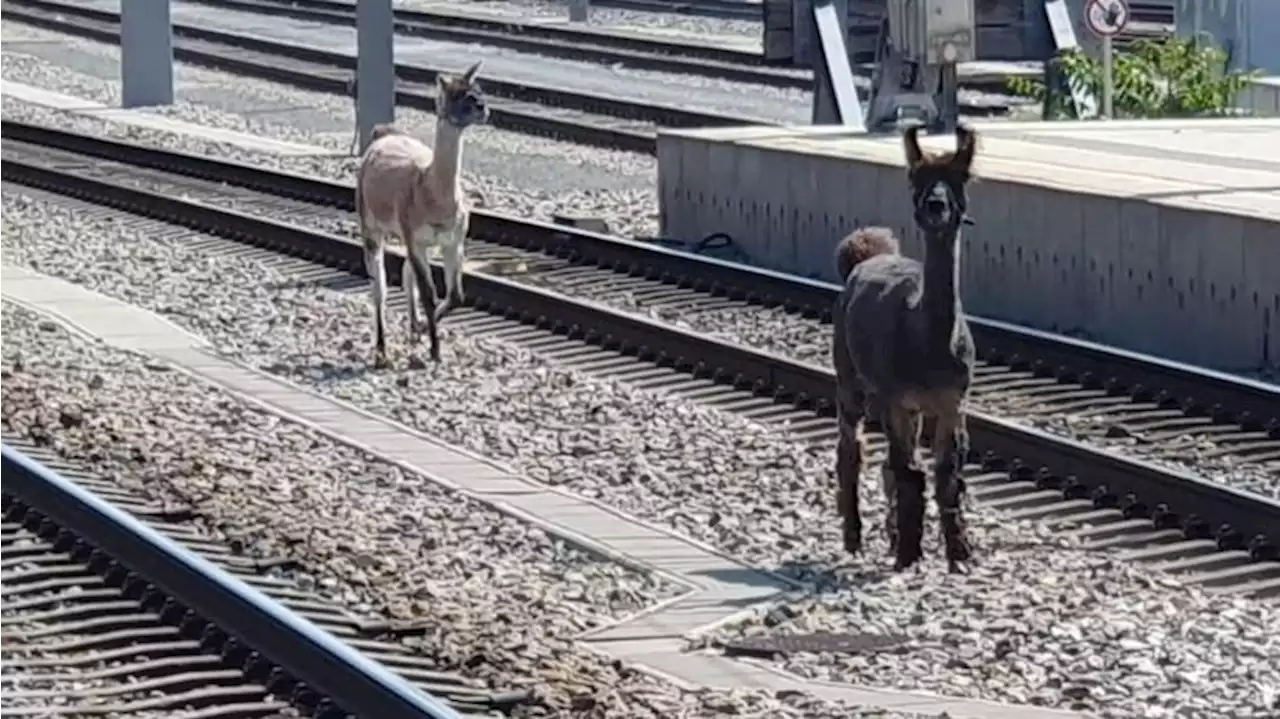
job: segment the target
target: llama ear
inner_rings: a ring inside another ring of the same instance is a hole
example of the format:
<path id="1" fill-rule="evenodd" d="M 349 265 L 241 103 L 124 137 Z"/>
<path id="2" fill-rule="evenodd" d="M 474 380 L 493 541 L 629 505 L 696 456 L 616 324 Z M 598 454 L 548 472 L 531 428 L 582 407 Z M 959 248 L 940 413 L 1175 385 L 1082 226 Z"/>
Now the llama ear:
<path id="1" fill-rule="evenodd" d="M 957 149 L 952 160 L 952 167 L 968 174 L 976 152 L 976 145 L 977 137 L 976 132 L 962 125 L 958 125 L 955 131 L 957 142 Z"/>
<path id="2" fill-rule="evenodd" d="M 450 74 L 443 72 L 439 72 L 436 77 L 436 81 L 438 93 L 442 97 L 452 84 L 453 78 Z"/>
<path id="3" fill-rule="evenodd" d="M 912 126 L 905 129 L 904 134 L 904 148 L 907 167 L 908 171 L 914 171 L 923 161 L 923 154 L 918 143 L 918 126 Z"/>
<path id="4" fill-rule="evenodd" d="M 467 70 L 466 70 L 462 76 L 463 81 L 469 84 L 473 83 L 479 70 L 483 63 L 483 58 L 475 63 Z"/>

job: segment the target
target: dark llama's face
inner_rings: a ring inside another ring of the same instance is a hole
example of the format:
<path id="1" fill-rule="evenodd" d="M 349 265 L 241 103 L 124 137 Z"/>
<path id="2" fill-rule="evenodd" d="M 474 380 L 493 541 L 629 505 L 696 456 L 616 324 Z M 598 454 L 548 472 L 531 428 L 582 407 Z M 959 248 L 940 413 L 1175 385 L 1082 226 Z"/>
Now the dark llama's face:
<path id="1" fill-rule="evenodd" d="M 962 223 L 972 224 L 967 215 L 967 185 L 974 153 L 976 137 L 973 132 L 963 127 L 957 129 L 957 148 L 955 152 L 938 155 L 927 155 L 918 147 L 917 128 L 907 128 L 904 138 L 908 168 L 908 178 L 911 185 L 914 216 L 917 226 L 930 235 L 955 233 Z"/>
<path id="2" fill-rule="evenodd" d="M 437 96 L 437 114 L 457 128 L 462 129 L 474 124 L 482 124 L 487 121 L 489 111 L 483 93 L 475 79 L 483 61 L 478 61 L 459 77 L 442 73 L 437 78 L 438 91 Z"/>

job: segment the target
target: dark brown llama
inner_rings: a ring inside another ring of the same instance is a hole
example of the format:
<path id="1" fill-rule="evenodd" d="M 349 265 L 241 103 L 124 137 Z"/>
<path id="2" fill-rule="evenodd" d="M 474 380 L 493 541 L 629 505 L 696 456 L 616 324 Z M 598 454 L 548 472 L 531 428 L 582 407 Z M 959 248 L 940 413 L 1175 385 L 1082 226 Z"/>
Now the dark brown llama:
<path id="1" fill-rule="evenodd" d="M 915 127 L 905 131 L 904 142 L 915 220 L 924 235 L 926 251 L 923 263 L 900 254 L 892 232 L 884 228 L 861 229 L 840 243 L 835 262 L 846 283 L 834 307 L 833 361 L 836 369 L 840 438 L 837 452 L 838 504 L 843 520 L 844 548 L 851 553 L 860 552 L 862 531 L 857 488 L 863 460 L 862 424 L 868 415 L 880 421 L 889 442 L 888 458 L 882 469 L 883 489 L 890 508 L 885 525 L 898 570 L 920 560 L 924 515 L 924 473 L 916 466 L 916 447 L 923 415 L 935 418 L 934 453 L 935 500 L 938 504 L 949 569 L 957 572 L 972 556 L 962 511 L 963 481 L 959 475 L 969 446 L 963 411 L 973 373 L 974 344 L 962 310 L 959 292 L 960 225 L 968 224 L 966 188 L 976 147 L 976 133 L 960 126 L 955 151 L 928 156 L 920 150 Z"/>

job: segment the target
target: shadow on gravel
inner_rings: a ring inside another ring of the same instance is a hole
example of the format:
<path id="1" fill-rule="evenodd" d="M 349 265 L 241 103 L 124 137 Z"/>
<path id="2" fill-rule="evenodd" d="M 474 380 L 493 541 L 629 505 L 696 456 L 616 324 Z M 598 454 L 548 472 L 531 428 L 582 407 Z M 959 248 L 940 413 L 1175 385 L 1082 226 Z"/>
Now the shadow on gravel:
<path id="1" fill-rule="evenodd" d="M 381 371 L 366 363 L 356 363 L 348 365 L 340 365 L 327 361 L 309 362 L 303 357 L 296 361 L 284 361 L 260 365 L 260 370 L 287 378 L 305 378 L 309 381 L 321 383 L 338 383 L 362 378 Z"/>
<path id="2" fill-rule="evenodd" d="M 272 291 L 289 290 L 299 291 L 318 288 L 338 292 L 350 292 L 367 289 L 369 285 L 368 280 L 362 277 L 344 273 L 333 272 L 332 275 L 316 279 L 291 279 L 277 282 L 265 283 L 265 288 Z"/>
<path id="3" fill-rule="evenodd" d="M 885 581 L 895 574 L 889 566 L 865 568 L 834 564 L 826 561 L 787 561 L 770 570 L 776 573 L 810 587 L 817 594 L 836 592 Z"/>

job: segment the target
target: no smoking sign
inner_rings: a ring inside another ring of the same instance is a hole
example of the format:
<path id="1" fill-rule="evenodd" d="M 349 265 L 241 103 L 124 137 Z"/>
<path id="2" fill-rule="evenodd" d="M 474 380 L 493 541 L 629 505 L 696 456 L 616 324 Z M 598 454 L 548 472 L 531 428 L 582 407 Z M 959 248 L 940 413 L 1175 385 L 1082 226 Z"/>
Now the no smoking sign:
<path id="1" fill-rule="evenodd" d="M 1101 38 L 1107 38 L 1115 36 L 1123 30 L 1130 20 L 1130 10 L 1126 0 L 1088 0 L 1084 10 L 1085 23 L 1091 32 Z"/>

